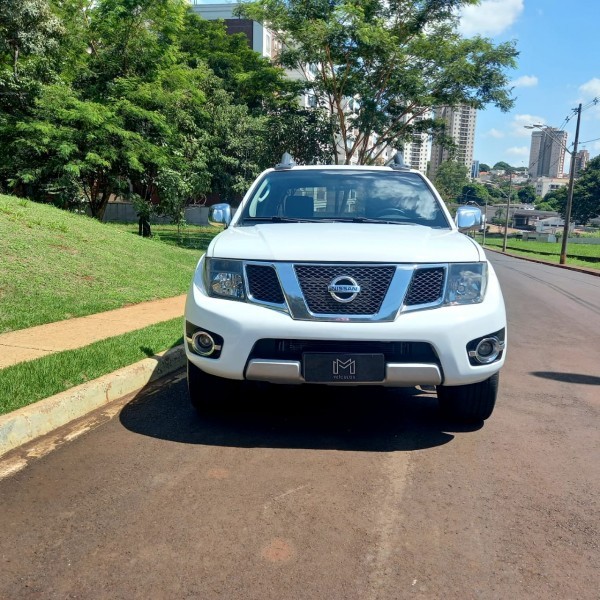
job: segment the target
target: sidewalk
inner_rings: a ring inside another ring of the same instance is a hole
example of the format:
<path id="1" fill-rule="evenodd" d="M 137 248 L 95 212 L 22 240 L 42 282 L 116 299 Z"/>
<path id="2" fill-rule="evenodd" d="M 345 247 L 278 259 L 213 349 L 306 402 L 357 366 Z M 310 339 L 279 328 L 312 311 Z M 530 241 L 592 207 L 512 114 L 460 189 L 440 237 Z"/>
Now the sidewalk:
<path id="1" fill-rule="evenodd" d="M 147 302 L 84 317 L 75 318 L 7 333 L 0 335 L 0 369 L 25 361 L 37 359 L 52 353 L 84 347 L 94 342 L 126 333 L 178 317 L 183 317 L 186 294 L 171 298 Z"/>

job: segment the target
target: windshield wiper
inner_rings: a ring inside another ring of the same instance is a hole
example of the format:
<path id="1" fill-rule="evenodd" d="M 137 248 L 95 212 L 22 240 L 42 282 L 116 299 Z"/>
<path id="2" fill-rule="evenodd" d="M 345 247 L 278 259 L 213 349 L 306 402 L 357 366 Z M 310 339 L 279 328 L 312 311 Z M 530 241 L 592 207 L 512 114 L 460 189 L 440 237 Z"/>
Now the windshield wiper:
<path id="1" fill-rule="evenodd" d="M 333 218 L 328 220 L 331 222 L 357 223 L 380 224 L 390 224 L 415 225 L 416 223 L 410 221 L 400 220 L 385 220 L 372 218 L 362 217 L 353 217 L 349 218 Z"/>
<path id="2" fill-rule="evenodd" d="M 300 218 L 295 218 L 273 215 L 275 216 L 263 217 L 244 217 L 242 222 L 263 222 L 284 223 L 288 223 L 309 222 L 314 223 L 323 221 L 322 219 Z"/>

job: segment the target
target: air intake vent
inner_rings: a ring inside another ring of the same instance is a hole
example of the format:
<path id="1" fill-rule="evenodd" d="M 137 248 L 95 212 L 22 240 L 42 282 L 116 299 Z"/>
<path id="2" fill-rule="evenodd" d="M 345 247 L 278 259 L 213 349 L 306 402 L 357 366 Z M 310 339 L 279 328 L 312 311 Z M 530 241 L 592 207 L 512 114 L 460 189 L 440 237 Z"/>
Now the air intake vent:
<path id="1" fill-rule="evenodd" d="M 252 297 L 258 301 L 279 304 L 284 304 L 284 298 L 278 278 L 274 268 L 271 266 L 266 266 L 250 264 L 246 266 L 246 272 L 248 280 L 249 291 Z"/>
<path id="2" fill-rule="evenodd" d="M 444 287 L 445 271 L 444 267 L 436 267 L 432 268 L 426 268 L 416 269 L 413 275 L 405 301 L 405 306 L 410 306 L 433 303 L 441 301 Z"/>

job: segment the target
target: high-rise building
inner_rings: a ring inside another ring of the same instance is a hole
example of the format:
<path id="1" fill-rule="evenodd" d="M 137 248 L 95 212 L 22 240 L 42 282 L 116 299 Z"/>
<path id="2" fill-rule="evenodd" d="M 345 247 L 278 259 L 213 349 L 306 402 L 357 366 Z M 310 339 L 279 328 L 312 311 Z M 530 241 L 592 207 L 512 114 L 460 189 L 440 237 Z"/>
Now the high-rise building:
<path id="1" fill-rule="evenodd" d="M 579 176 L 580 172 L 586 168 L 589 161 L 589 152 L 586 150 L 581 150 L 576 153 L 575 159 L 575 164 L 574 175 L 575 177 Z"/>
<path id="2" fill-rule="evenodd" d="M 550 127 L 546 127 L 540 130 L 532 131 L 529 164 L 528 172 L 531 179 L 536 179 L 540 177 L 559 178 L 564 176 L 564 164 L 566 145 L 568 135 L 566 131 Z"/>
<path id="3" fill-rule="evenodd" d="M 451 138 L 456 146 L 452 148 L 442 146 L 433 139 L 431 149 L 431 155 L 428 173 L 429 178 L 433 180 L 437 170 L 442 162 L 453 160 L 465 166 L 470 176 L 474 151 L 476 117 L 476 109 L 466 104 L 454 107 L 438 107 L 434 109 L 434 117 L 446 121 L 446 129 L 445 134 Z"/>
<path id="4" fill-rule="evenodd" d="M 429 137 L 427 133 L 414 132 L 411 136 L 410 141 L 404 142 L 402 151 L 404 160 L 406 164 L 424 174 L 427 172 L 427 164 L 429 153 Z M 431 118 L 431 111 L 426 111 L 421 114 L 413 117 L 414 122 Z M 407 115 L 405 121 L 412 117 Z"/>

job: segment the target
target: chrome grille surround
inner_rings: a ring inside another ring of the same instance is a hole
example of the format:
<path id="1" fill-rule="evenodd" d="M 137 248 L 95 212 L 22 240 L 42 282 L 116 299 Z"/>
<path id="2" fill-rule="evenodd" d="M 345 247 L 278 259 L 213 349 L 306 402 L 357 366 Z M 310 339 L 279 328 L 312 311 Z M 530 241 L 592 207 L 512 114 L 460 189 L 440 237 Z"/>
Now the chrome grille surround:
<path id="1" fill-rule="evenodd" d="M 246 291 L 249 302 L 289 313 L 296 320 L 366 322 L 393 321 L 399 313 L 434 308 L 443 302 L 448 271 L 448 264 L 389 264 L 301 263 L 246 261 L 245 266 Z M 356 280 L 361 290 L 354 301 L 345 303 L 335 301 L 327 289 L 332 281 L 340 277 Z"/>

